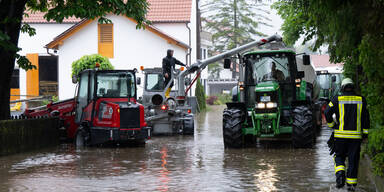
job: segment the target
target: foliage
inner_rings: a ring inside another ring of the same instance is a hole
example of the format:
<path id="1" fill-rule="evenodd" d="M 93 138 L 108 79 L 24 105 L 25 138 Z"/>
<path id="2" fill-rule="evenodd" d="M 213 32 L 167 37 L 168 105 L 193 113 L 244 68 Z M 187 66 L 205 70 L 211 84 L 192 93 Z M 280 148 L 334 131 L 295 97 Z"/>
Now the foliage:
<path id="1" fill-rule="evenodd" d="M 384 1 L 380 0 L 354 1 L 330 0 L 299 0 L 283 1 L 281 0 L 273 5 L 284 20 L 282 28 L 285 43 L 294 44 L 302 35 L 305 37 L 304 42 L 315 38 L 314 50 L 318 48 L 322 45 L 327 45 L 331 60 L 335 63 L 344 62 L 344 75 L 353 79 L 357 85 L 357 91 L 366 97 L 371 119 L 371 129 L 369 134 L 368 147 L 367 151 L 373 160 L 375 168 L 377 174 L 384 175 L 384 94 L 384 83 L 384 39 L 384 11 Z"/>
<path id="2" fill-rule="evenodd" d="M 223 69 L 220 64 L 220 63 L 217 62 L 209 65 L 208 64 L 208 68 L 209 78 L 215 78 L 213 79 L 220 78 L 220 73 Z"/>
<path id="3" fill-rule="evenodd" d="M 51 99 L 47 100 L 43 100 L 42 103 L 44 105 L 46 105 L 52 102 L 57 102 L 58 100 L 58 96 L 52 96 Z"/>
<path id="4" fill-rule="evenodd" d="M 206 99 L 207 104 L 212 105 L 224 105 L 226 103 L 231 101 L 231 95 L 227 94 L 220 94 L 216 95 L 210 96 Z"/>
<path id="5" fill-rule="evenodd" d="M 263 21 L 271 21 L 267 16 L 269 12 L 261 8 L 266 5 L 257 1 L 239 0 L 207 0 L 203 6 L 202 4 L 203 16 L 202 20 L 206 23 L 205 27 L 212 33 L 212 40 L 214 44 L 214 50 L 220 52 L 234 48 L 238 46 L 252 41 L 255 35 L 262 36 L 266 35 L 256 30 L 260 25 L 271 26 Z"/>
<path id="6" fill-rule="evenodd" d="M 213 96 L 209 96 L 206 100 L 206 103 L 210 105 L 215 105 L 213 104 L 217 101 L 218 97 L 214 95 Z"/>
<path id="7" fill-rule="evenodd" d="M 77 60 L 72 63 L 72 72 L 71 77 L 75 76 L 74 75 L 78 76 L 78 74 L 82 71 L 86 69 L 94 69 L 96 64 L 97 63 L 101 64 L 100 65 L 99 69 L 104 70 L 114 69 L 114 68 L 107 57 L 102 56 L 98 54 L 94 54 L 90 55 L 86 55 Z"/>
<path id="8" fill-rule="evenodd" d="M 200 111 L 204 111 L 206 110 L 206 106 L 205 97 L 204 88 L 202 84 L 201 83 L 200 79 L 199 77 L 196 83 L 195 94 L 196 95 L 199 106 Z"/>

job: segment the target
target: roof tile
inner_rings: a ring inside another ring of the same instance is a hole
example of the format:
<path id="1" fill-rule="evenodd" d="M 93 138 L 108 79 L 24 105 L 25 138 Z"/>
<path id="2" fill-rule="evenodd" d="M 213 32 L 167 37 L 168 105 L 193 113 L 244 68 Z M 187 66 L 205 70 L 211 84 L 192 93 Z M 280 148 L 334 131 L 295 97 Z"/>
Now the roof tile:
<path id="1" fill-rule="evenodd" d="M 311 60 L 315 67 L 315 68 L 332 67 L 341 67 L 344 65 L 341 63 L 332 63 L 331 64 L 329 55 L 311 55 Z"/>
<path id="2" fill-rule="evenodd" d="M 147 19 L 155 23 L 159 23 L 166 22 L 166 23 L 173 22 L 179 23 L 190 22 L 191 13 L 192 5 L 192 0 L 146 0 L 149 4 L 149 8 L 147 16 Z M 54 21 L 47 22 L 44 18 L 45 13 L 37 12 L 35 13 L 29 13 L 29 17 L 24 17 L 23 22 L 30 23 L 57 23 Z M 64 18 L 63 23 L 76 23 L 82 20 L 74 17 L 69 18 L 65 19 Z"/>

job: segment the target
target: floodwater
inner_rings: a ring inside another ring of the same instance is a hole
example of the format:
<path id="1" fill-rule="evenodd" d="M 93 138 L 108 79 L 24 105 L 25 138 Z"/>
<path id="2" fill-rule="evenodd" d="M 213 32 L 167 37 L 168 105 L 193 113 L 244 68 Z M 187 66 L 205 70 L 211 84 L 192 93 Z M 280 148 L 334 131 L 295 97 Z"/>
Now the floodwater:
<path id="1" fill-rule="evenodd" d="M 272 141 L 259 142 L 253 147 L 241 149 L 224 149 L 222 137 L 222 111 L 225 106 L 213 106 L 209 112 L 201 114 L 195 117 L 195 124 L 196 130 L 194 136 L 168 136 L 152 138 L 144 147 L 106 148 L 94 148 L 76 149 L 70 144 L 64 144 L 54 148 L 2 157 L 0 157 L 0 191 L 160 191 L 279 191 L 329 191 L 330 185 L 334 183 L 333 161 L 329 154 L 326 144 L 330 131 L 324 128 L 319 134 L 315 149 L 293 149 L 290 142 Z M 371 184 L 359 177 L 358 191 L 374 191 Z"/>

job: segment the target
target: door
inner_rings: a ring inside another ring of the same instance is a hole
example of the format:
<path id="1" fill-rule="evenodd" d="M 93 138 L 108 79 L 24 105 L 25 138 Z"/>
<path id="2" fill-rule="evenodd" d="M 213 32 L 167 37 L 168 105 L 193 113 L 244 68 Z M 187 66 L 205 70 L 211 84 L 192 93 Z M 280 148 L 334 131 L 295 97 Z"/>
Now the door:
<path id="1" fill-rule="evenodd" d="M 88 103 L 88 98 L 89 92 L 88 88 L 89 78 L 89 72 L 81 73 L 79 85 L 78 95 L 76 98 L 77 106 L 76 104 L 76 109 L 75 122 L 79 124 L 82 120 L 83 112 L 84 107 L 86 107 Z"/>

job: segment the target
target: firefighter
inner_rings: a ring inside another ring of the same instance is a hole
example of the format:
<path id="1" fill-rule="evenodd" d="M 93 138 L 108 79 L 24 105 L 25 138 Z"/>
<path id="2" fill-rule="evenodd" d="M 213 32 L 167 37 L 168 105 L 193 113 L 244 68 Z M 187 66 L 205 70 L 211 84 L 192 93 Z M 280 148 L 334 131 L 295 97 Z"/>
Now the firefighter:
<path id="1" fill-rule="evenodd" d="M 334 97 L 325 110 L 325 116 L 328 123 L 328 126 L 334 130 L 332 142 L 334 142 L 334 148 L 335 152 L 334 159 L 335 164 L 336 186 L 338 188 L 343 188 L 346 182 L 349 191 L 354 191 L 356 187 L 360 152 L 360 145 L 363 139 L 367 138 L 368 132 L 370 125 L 369 115 L 365 98 L 356 94 L 354 91 L 354 86 L 353 82 L 350 78 L 346 78 L 342 81 L 341 88 L 342 94 Z M 348 158 L 348 167 L 346 170 L 345 163 L 346 158 Z M 335 120 L 333 116 L 336 116 Z"/>
<path id="2" fill-rule="evenodd" d="M 167 52 L 167 56 L 163 58 L 162 65 L 163 73 L 165 80 L 165 85 L 169 85 L 168 84 L 171 79 L 173 69 L 174 71 L 175 64 L 183 66 L 187 66 L 175 58 L 173 56 L 174 51 L 170 49 L 168 49 Z M 173 87 L 173 81 L 166 91 L 165 96 L 168 97 L 172 87 Z"/>

